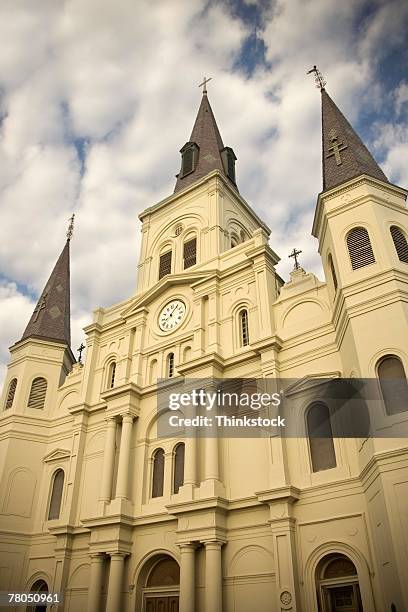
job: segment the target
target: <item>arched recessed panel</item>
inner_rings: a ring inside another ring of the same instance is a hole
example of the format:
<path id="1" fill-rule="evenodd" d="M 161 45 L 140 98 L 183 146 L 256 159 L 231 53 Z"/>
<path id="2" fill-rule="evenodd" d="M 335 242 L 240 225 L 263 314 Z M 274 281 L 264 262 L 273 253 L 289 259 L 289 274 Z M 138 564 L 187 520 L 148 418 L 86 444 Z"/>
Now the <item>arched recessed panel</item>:
<path id="1" fill-rule="evenodd" d="M 380 360 L 377 365 L 377 371 L 384 403 L 387 414 L 390 415 L 397 414 L 408 410 L 408 386 L 405 371 L 401 361 L 396 355 L 387 355 Z"/>
<path id="2" fill-rule="evenodd" d="M 323 402 L 315 402 L 309 409 L 307 415 L 307 428 L 309 440 L 310 452 L 313 472 L 316 472 L 329 469 L 336 467 L 336 460 L 329 409 Z"/>

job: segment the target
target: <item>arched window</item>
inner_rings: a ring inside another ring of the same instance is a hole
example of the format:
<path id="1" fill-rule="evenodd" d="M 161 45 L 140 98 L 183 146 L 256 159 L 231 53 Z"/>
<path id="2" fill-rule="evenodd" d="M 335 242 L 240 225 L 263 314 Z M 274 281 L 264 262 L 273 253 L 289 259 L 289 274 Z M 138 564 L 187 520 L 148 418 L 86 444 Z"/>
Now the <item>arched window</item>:
<path id="1" fill-rule="evenodd" d="M 323 402 L 316 402 L 310 406 L 307 415 L 307 430 L 309 442 L 312 466 L 312 471 L 315 472 L 326 470 L 336 467 L 336 461 L 330 417 L 330 413 L 328 408 Z"/>
<path id="2" fill-rule="evenodd" d="M 28 402 L 28 407 L 38 409 L 44 409 L 47 387 L 47 382 L 45 378 L 41 377 L 38 377 L 33 380 L 30 391 Z"/>
<path id="3" fill-rule="evenodd" d="M 183 254 L 184 270 L 196 264 L 197 256 L 197 238 L 195 237 L 190 239 L 184 243 L 183 248 Z"/>
<path id="4" fill-rule="evenodd" d="M 16 390 L 17 384 L 17 378 L 13 378 L 15 379 L 12 379 L 9 385 L 7 396 L 6 400 L 5 409 L 9 409 L 12 407 Z"/>
<path id="5" fill-rule="evenodd" d="M 241 345 L 244 347 L 249 345 L 249 331 L 248 312 L 245 308 L 239 312 L 240 339 Z"/>
<path id="6" fill-rule="evenodd" d="M 167 377 L 170 378 L 174 376 L 174 353 L 169 353 L 167 357 L 166 364 L 167 362 L 166 374 L 167 372 Z"/>
<path id="7" fill-rule="evenodd" d="M 406 376 L 403 365 L 400 359 L 394 355 L 387 355 L 380 360 L 377 365 L 377 371 L 384 403 L 387 414 L 390 415 L 397 414 L 408 410 L 408 386 Z"/>
<path id="8" fill-rule="evenodd" d="M 364 227 L 355 227 L 348 234 L 346 240 L 352 267 L 353 270 L 375 263 L 374 255 L 368 232 Z"/>
<path id="9" fill-rule="evenodd" d="M 408 243 L 406 238 L 403 232 L 396 226 L 391 226 L 390 231 L 399 260 L 403 262 L 408 263 Z"/>
<path id="10" fill-rule="evenodd" d="M 52 482 L 52 490 L 50 500 L 48 515 L 48 520 L 58 519 L 60 515 L 60 512 L 62 497 L 64 482 L 64 472 L 62 469 L 58 469 L 54 474 Z"/>
<path id="11" fill-rule="evenodd" d="M 163 496 L 164 478 L 164 451 L 161 447 L 155 451 L 153 458 L 153 465 L 152 488 L 152 498 L 160 497 Z"/>
<path id="12" fill-rule="evenodd" d="M 328 259 L 332 277 L 333 285 L 336 293 L 338 285 L 336 273 L 333 261 L 331 254 L 329 254 Z"/>
<path id="13" fill-rule="evenodd" d="M 30 590 L 31 593 L 47 593 L 49 590 L 47 583 L 43 579 L 39 579 L 34 582 Z M 38 604 L 30 607 L 26 609 L 30 612 L 46 612 L 47 604 Z"/>
<path id="14" fill-rule="evenodd" d="M 180 443 L 175 447 L 174 456 L 174 463 L 173 486 L 173 491 L 176 495 L 179 491 L 179 489 L 184 483 L 184 472 L 185 450 L 185 443 Z"/>
<path id="15" fill-rule="evenodd" d="M 112 362 L 109 366 L 108 373 L 108 388 L 113 388 L 115 384 L 116 368 L 116 362 Z"/>
<path id="16" fill-rule="evenodd" d="M 165 276 L 171 274 L 172 255 L 172 251 L 170 250 L 160 256 L 159 267 L 159 280 Z"/>

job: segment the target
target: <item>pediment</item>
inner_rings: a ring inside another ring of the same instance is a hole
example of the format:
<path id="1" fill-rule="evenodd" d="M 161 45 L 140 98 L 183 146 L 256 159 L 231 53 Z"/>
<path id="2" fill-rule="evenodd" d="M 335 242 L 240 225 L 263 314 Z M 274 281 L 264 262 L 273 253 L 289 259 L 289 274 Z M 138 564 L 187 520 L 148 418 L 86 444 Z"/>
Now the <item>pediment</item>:
<path id="1" fill-rule="evenodd" d="M 194 286 L 194 284 L 213 278 L 217 274 L 217 270 L 207 270 L 205 271 L 199 271 L 195 272 L 170 275 L 162 279 L 150 289 L 134 299 L 131 303 L 121 314 L 122 318 L 127 318 L 140 309 L 145 308 L 159 296 L 170 288 L 185 285 Z"/>
<path id="2" fill-rule="evenodd" d="M 71 454 L 69 450 L 59 448 L 52 451 L 46 455 L 44 456 L 43 461 L 48 463 L 49 462 L 65 460 L 70 458 Z"/>
<path id="3" fill-rule="evenodd" d="M 285 396 L 290 396 L 297 393 L 307 392 L 323 385 L 330 379 L 336 379 L 341 377 L 341 373 L 337 371 L 332 372 L 318 373 L 311 375 L 307 375 L 293 382 L 286 387 L 284 389 Z"/>

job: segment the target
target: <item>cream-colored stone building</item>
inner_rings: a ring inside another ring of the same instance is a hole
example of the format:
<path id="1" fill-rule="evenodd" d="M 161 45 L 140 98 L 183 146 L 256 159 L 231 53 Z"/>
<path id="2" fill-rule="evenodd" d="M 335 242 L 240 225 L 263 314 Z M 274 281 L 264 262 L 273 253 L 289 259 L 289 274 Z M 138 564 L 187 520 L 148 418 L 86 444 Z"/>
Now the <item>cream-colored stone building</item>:
<path id="1" fill-rule="evenodd" d="M 403 377 L 408 370 L 408 215 L 405 190 L 390 183 L 352 128 L 323 88 L 323 191 L 318 196 L 312 234 L 318 239 L 326 282 L 298 267 L 285 284 L 274 269 L 280 258 L 268 244 L 270 230 L 240 195 L 235 180 L 235 152 L 223 144 L 205 91 L 190 140 L 181 150 L 182 163 L 174 194 L 142 212 L 142 240 L 136 294 L 108 309 L 98 308 L 88 328 L 85 363 L 76 363 L 69 346 L 69 238 L 22 338 L 13 347 L 1 402 L 0 439 L 0 591 L 48 591 L 65 593 L 65 611 L 188 612 L 316 612 L 403 612 L 408 610 L 408 457 L 406 440 L 395 437 L 408 413 L 384 400 L 380 405 L 390 437 L 362 439 L 330 437 L 320 445 L 304 434 L 298 438 L 220 439 L 215 438 L 157 439 L 157 378 L 199 377 L 298 378 L 300 389 L 315 377 Z M 326 412 L 317 387 L 315 401 L 303 403 L 301 423 L 306 433 L 312 417 Z"/>

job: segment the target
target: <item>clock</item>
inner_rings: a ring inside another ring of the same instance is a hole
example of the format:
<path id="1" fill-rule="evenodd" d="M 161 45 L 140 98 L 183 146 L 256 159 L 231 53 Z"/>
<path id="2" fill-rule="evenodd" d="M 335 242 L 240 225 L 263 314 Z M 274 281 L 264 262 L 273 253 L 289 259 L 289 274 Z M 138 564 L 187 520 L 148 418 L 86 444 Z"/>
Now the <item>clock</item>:
<path id="1" fill-rule="evenodd" d="M 161 330 L 166 332 L 174 330 L 183 321 L 186 311 L 186 306 L 184 302 L 178 299 L 174 299 L 165 305 L 162 309 L 159 314 L 158 320 L 159 326 Z"/>

